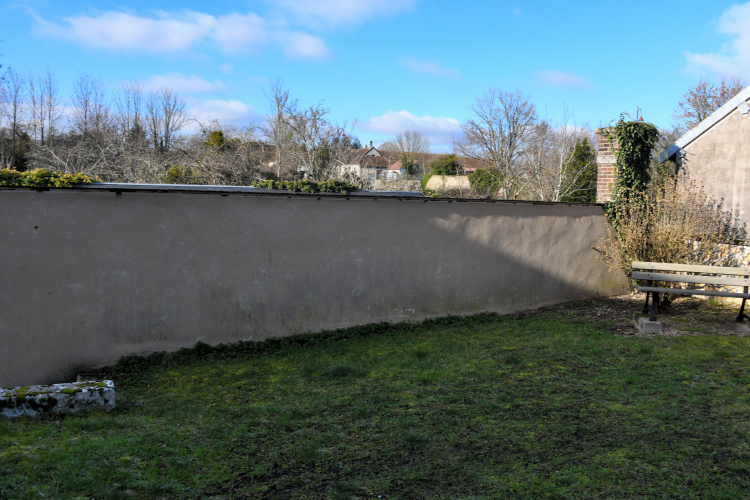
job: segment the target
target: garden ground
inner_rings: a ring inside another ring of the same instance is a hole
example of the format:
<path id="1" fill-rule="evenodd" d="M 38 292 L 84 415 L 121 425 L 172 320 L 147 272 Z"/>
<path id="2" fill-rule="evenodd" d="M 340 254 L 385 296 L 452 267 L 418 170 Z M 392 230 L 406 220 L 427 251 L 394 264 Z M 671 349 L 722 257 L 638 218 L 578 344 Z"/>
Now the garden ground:
<path id="1" fill-rule="evenodd" d="M 731 333 L 724 324 L 736 315 L 737 306 L 681 299 L 665 319 L 664 336 L 636 336 L 629 317 L 642 306 L 633 296 L 572 303 L 508 316 L 483 315 L 429 321 L 419 325 L 379 325 L 308 336 L 304 343 L 275 342 L 242 354 L 241 350 L 200 348 L 170 357 L 127 360 L 107 373 L 117 384 L 118 409 L 110 412 L 32 420 L 0 421 L 0 498 L 338 498 L 437 498 L 749 498 L 750 484 L 750 338 Z"/>

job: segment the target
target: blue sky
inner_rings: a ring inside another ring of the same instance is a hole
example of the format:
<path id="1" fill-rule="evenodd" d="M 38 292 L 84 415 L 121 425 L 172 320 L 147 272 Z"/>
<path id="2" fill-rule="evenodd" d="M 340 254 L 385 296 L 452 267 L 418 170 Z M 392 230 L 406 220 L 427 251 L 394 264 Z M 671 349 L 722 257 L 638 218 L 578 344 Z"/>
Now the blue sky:
<path id="1" fill-rule="evenodd" d="M 214 118 L 245 126 L 259 120 L 266 111 L 263 93 L 271 79 L 280 78 L 303 105 L 323 100 L 336 120 L 357 119 L 356 134 L 364 142 L 380 143 L 404 129 L 418 129 L 431 138 L 435 151 L 448 150 L 451 136 L 460 133 L 460 124 L 471 116 L 470 106 L 489 86 L 528 94 L 542 116 L 559 123 L 565 107 L 579 125 L 594 127 L 616 120 L 622 111 L 635 115 L 638 106 L 647 120 L 666 128 L 680 96 L 702 76 L 712 79 L 737 76 L 750 83 L 750 3 L 690 1 L 572 2 L 377 0 L 178 1 L 9 1 L 0 6 L 0 63 L 21 70 L 50 67 L 60 80 L 62 96 L 68 95 L 79 72 L 98 75 L 114 93 L 121 81 L 136 79 L 149 89 L 168 84 L 186 100 L 189 112 L 203 121 Z"/>

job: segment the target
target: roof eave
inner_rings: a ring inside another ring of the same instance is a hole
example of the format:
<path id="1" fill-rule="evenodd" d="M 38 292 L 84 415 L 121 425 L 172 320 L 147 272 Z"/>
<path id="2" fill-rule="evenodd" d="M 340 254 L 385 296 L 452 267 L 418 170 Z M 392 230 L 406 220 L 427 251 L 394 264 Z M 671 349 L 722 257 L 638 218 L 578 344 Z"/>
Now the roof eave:
<path id="1" fill-rule="evenodd" d="M 742 103 L 750 99 L 750 85 L 741 91 L 734 97 L 728 101 L 705 119 L 678 139 L 668 148 L 666 153 L 668 158 L 672 158 L 677 152 L 681 150 L 694 141 L 730 114 Z"/>

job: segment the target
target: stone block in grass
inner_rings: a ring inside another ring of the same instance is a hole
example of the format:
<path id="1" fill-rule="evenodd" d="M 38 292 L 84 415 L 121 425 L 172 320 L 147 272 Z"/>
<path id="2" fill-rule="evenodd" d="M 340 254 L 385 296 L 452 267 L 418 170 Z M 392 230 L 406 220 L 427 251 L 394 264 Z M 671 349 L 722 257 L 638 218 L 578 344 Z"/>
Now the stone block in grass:
<path id="1" fill-rule="evenodd" d="M 115 389 L 113 381 L 104 380 L 102 381 L 92 381 L 18 387 L 11 389 L 0 389 L 0 414 L 8 418 L 14 418 L 23 415 L 35 417 L 47 414 L 74 413 L 87 410 L 109 410 L 115 407 Z"/>

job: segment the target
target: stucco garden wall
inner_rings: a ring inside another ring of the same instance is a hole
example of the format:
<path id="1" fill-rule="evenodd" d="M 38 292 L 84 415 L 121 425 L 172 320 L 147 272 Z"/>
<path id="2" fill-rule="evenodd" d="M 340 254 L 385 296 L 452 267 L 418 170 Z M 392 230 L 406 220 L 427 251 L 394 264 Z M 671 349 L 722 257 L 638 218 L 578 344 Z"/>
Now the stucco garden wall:
<path id="1" fill-rule="evenodd" d="M 610 273 L 591 247 L 606 235 L 602 206 L 584 205 L 449 201 L 405 197 L 284 195 L 220 192 L 72 189 L 33 190 L 0 188 L 0 266 L 0 387 L 70 381 L 77 371 L 113 363 L 122 355 L 176 349 L 201 341 L 211 344 L 267 338 L 382 321 L 396 322 L 452 314 L 468 314 L 484 311 L 507 313 L 571 300 L 624 293 L 624 276 Z"/>

